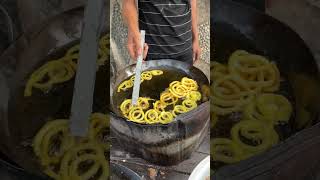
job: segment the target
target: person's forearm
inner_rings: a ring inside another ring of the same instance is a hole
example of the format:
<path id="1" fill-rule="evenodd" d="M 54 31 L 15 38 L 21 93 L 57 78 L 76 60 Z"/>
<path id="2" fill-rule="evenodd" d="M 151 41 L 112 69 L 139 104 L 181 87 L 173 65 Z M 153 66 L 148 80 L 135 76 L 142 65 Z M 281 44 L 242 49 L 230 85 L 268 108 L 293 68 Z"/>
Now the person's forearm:
<path id="1" fill-rule="evenodd" d="M 135 0 L 123 0 L 122 12 L 124 20 L 128 27 L 128 31 L 131 33 L 139 33 L 138 17 L 138 13 L 136 5 Z"/>
<path id="2" fill-rule="evenodd" d="M 192 29 L 193 41 L 197 41 L 199 40 L 198 33 L 199 35 L 198 30 L 198 22 L 197 7 L 197 0 L 191 0 L 191 14 L 192 18 L 191 16 L 192 20 L 191 18 L 192 24 Z"/>

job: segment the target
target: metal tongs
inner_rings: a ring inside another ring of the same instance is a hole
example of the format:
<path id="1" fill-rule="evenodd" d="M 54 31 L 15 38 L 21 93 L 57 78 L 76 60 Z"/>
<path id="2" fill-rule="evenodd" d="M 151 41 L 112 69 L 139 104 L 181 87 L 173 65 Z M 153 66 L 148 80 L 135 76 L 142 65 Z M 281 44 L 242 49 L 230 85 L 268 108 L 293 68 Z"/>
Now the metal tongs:
<path id="1" fill-rule="evenodd" d="M 143 57 L 143 52 L 145 40 L 145 31 L 143 30 L 141 30 L 140 33 L 141 44 L 142 50 L 141 54 L 138 56 L 136 65 L 135 74 L 134 84 L 133 88 L 132 99 L 132 105 L 137 105 L 138 100 L 139 96 L 141 80 L 141 73 Z"/>
<path id="2" fill-rule="evenodd" d="M 81 37 L 79 57 L 76 76 L 71 110 L 70 125 L 71 135 L 78 137 L 84 137 L 87 135 L 89 124 L 89 119 L 92 112 L 93 97 L 95 84 L 96 73 L 98 53 L 98 46 L 99 42 L 100 34 L 102 30 L 102 23 L 104 19 L 104 0 L 88 0 L 84 16 L 84 24 Z"/>

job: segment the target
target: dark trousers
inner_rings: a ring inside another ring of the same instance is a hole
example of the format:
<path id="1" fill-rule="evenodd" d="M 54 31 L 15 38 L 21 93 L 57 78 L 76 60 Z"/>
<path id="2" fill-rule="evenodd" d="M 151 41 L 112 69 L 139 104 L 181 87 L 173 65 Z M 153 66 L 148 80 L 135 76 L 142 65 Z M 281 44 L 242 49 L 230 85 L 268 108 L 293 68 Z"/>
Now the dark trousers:
<path id="1" fill-rule="evenodd" d="M 187 63 L 191 65 L 193 65 L 193 52 L 194 51 L 190 50 L 181 55 L 176 56 L 160 55 L 147 55 L 146 60 L 146 61 L 153 60 L 170 59 L 180 61 Z"/>

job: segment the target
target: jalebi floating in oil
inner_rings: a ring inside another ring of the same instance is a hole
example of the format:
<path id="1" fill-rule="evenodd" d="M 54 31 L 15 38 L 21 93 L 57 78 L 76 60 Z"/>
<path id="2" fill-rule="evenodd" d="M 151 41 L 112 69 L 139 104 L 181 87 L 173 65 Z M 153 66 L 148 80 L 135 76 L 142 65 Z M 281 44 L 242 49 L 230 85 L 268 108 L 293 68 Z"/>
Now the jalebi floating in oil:
<path id="1" fill-rule="evenodd" d="M 106 114 L 98 113 L 92 113 L 90 121 L 90 126 L 87 137 L 80 140 L 76 140 L 69 131 L 68 120 L 64 119 L 60 119 L 47 122 L 38 132 L 35 137 L 33 143 L 33 149 L 35 154 L 38 158 L 43 168 L 43 172 L 55 180 L 69 180 L 71 179 L 76 180 L 89 179 L 95 176 L 97 180 L 106 179 L 109 175 L 109 165 L 104 152 L 108 152 L 110 148 L 110 143 L 105 141 L 104 132 L 108 131 L 109 127 L 109 121 Z M 83 165 L 89 166 L 88 168 L 82 169 Z"/>
<path id="2" fill-rule="evenodd" d="M 93 141 L 84 141 L 71 148 L 63 157 L 61 161 L 60 180 L 76 180 L 91 179 L 95 176 L 97 180 L 108 179 L 109 175 L 109 163 L 106 159 L 103 150 L 99 144 Z M 85 165 L 82 165 L 86 163 L 92 165 L 88 168 L 84 168 L 86 169 L 85 173 L 78 170 Z"/>
<path id="3" fill-rule="evenodd" d="M 43 65 L 34 72 L 31 75 L 29 79 L 26 84 L 24 94 L 25 97 L 32 96 L 32 91 L 34 88 L 46 92 L 50 90 L 55 84 L 59 84 L 70 80 L 74 77 L 77 67 L 77 61 L 79 57 L 79 53 L 80 45 L 78 44 L 69 49 L 64 56 L 57 60 L 52 60 Z M 99 42 L 99 46 L 98 59 L 97 61 L 98 67 L 104 65 L 108 59 L 109 53 L 109 35 L 104 35 Z"/>
<path id="4" fill-rule="evenodd" d="M 212 156 L 212 160 L 227 163 L 229 164 L 237 162 L 243 159 L 243 153 L 241 149 L 231 140 L 227 138 L 215 138 L 211 140 L 210 149 L 211 152 L 210 153 Z"/>
<path id="5" fill-rule="evenodd" d="M 244 118 L 246 119 L 259 120 L 267 121 L 275 125 L 283 123 L 288 123 L 289 120 L 293 111 L 292 106 L 288 99 L 281 95 L 275 94 L 262 94 L 257 96 L 257 98 L 244 108 Z"/>
<path id="6" fill-rule="evenodd" d="M 161 70 L 149 70 L 151 71 L 146 71 L 141 73 L 141 78 L 140 76 L 141 83 L 145 81 L 146 80 L 151 80 L 153 76 L 159 76 L 163 74 L 163 71 Z M 117 91 L 118 93 L 122 91 L 126 91 L 131 88 L 133 87 L 135 76 L 132 76 L 129 80 L 123 81 L 118 87 Z"/>
<path id="7" fill-rule="evenodd" d="M 241 117 L 240 121 L 234 124 L 230 131 L 230 138 L 213 138 L 211 141 L 211 155 L 213 160 L 229 164 L 237 162 L 267 150 L 279 142 L 279 137 L 273 126 L 283 123 L 288 123 L 293 111 L 292 106 L 288 99 L 280 94 L 276 94 L 280 87 L 280 74 L 276 65 L 265 57 L 253 54 L 243 50 L 237 50 L 231 55 L 227 64 L 222 64 L 214 61 L 211 65 L 211 128 L 215 128 L 218 121 L 223 121 L 223 117 L 235 113 L 240 113 Z"/>
<path id="8" fill-rule="evenodd" d="M 160 99 L 158 100 L 153 99 L 145 97 L 139 97 L 138 102 L 136 106 L 132 106 L 131 99 L 127 99 L 122 102 L 120 106 L 120 109 L 124 117 L 130 121 L 142 124 L 167 124 L 173 121 L 174 118 L 181 114 L 191 111 L 197 107 L 198 103 L 201 99 L 201 94 L 198 90 L 198 86 L 197 82 L 190 78 L 184 77 L 179 81 L 175 81 L 171 82 L 166 90 L 160 94 Z M 149 75 L 161 75 L 164 73 L 160 70 L 154 70 L 150 71 L 146 71 L 145 75 L 140 77 L 144 80 L 151 80 Z M 123 90 L 124 85 L 121 85 L 127 81 L 123 81 L 125 82 L 121 83 L 118 90 Z M 177 103 L 181 101 L 181 105 Z M 168 107 L 173 107 L 169 110 Z M 148 79 L 145 78 L 148 77 Z"/>

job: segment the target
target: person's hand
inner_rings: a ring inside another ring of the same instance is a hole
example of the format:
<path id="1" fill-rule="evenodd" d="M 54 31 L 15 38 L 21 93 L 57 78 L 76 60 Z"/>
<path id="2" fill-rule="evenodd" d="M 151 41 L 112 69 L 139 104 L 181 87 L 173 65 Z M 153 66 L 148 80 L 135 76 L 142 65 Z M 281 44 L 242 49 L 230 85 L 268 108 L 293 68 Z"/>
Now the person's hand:
<path id="1" fill-rule="evenodd" d="M 199 42 L 199 40 L 194 40 L 192 45 L 193 51 L 193 63 L 197 62 L 200 58 L 201 52 L 201 48 Z"/>
<path id="2" fill-rule="evenodd" d="M 127 43 L 129 53 L 131 57 L 135 62 L 140 54 L 141 56 L 142 51 L 140 34 L 138 31 L 137 33 L 131 32 L 129 30 L 128 35 L 128 45 Z M 143 59 L 145 59 L 147 55 L 148 50 L 148 46 L 145 42 L 144 46 L 143 55 Z"/>

